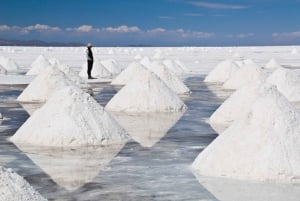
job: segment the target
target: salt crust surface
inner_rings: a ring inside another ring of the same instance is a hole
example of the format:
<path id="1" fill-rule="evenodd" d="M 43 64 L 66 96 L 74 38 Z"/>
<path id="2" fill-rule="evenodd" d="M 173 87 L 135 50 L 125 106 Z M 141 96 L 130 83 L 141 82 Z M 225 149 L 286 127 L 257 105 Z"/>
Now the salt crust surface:
<path id="1" fill-rule="evenodd" d="M 294 102 L 300 101 L 300 69 L 290 69 L 280 68 L 275 71 L 267 78 L 267 82 L 277 86 L 278 89 L 289 101 Z"/>
<path id="2" fill-rule="evenodd" d="M 92 72 L 91 70 L 92 77 L 101 78 L 110 78 L 112 77 L 112 73 L 104 66 L 102 65 L 100 60 L 96 59 L 95 58 L 93 65 Z M 85 63 L 82 65 L 82 69 L 79 74 L 80 77 L 86 78 L 88 77 L 87 72 L 87 63 Z"/>
<path id="3" fill-rule="evenodd" d="M 67 86 L 72 86 L 76 85 L 74 82 L 69 79 L 65 73 L 56 68 L 48 68 L 43 70 L 25 89 L 19 96 L 16 100 L 23 102 L 44 102 L 50 98 L 53 93 Z"/>
<path id="4" fill-rule="evenodd" d="M 0 74 L 4 75 L 8 73 L 7 72 L 6 68 L 4 68 L 0 63 Z"/>
<path id="5" fill-rule="evenodd" d="M 5 68 L 7 72 L 17 72 L 19 70 L 19 66 L 11 59 L 1 56 L 0 57 L 0 65 Z"/>
<path id="6" fill-rule="evenodd" d="M 46 59 L 43 55 L 39 55 L 33 62 L 30 67 L 30 70 L 25 74 L 28 75 L 37 75 L 43 71 L 48 68 L 52 68 L 50 67 L 52 66 L 48 59 Z"/>
<path id="7" fill-rule="evenodd" d="M 227 60 L 220 62 L 206 77 L 204 81 L 205 82 L 218 82 L 222 83 L 224 82 L 232 76 L 239 68 L 238 64 L 237 64 L 232 60 Z"/>
<path id="8" fill-rule="evenodd" d="M 12 170 L 4 168 L 0 166 L 0 200 L 3 201 L 45 201 L 48 199 L 43 198 L 39 193 L 32 188 L 28 182 L 19 175 L 18 174 L 13 172 Z"/>
<path id="9" fill-rule="evenodd" d="M 281 68 L 281 64 L 280 66 L 277 61 L 273 58 L 271 59 L 270 60 L 265 66 L 266 69 L 274 69 Z"/>
<path id="10" fill-rule="evenodd" d="M 174 92 L 156 75 L 150 71 L 146 71 L 145 75 L 136 77 L 119 91 L 107 104 L 106 109 L 111 111 L 126 112 L 135 112 L 139 113 L 144 112 L 163 112 L 184 111 L 186 108 L 185 104 L 182 102 L 175 92 Z"/>
<path id="11" fill-rule="evenodd" d="M 192 165 L 196 172 L 203 176 L 228 177 L 239 179 L 254 180 L 266 180 L 282 182 L 300 182 L 300 124 L 300 114 L 276 88 L 275 86 L 265 85 L 260 89 L 262 95 L 254 103 L 251 108 L 245 115 L 235 122 L 221 135 L 216 138 L 205 150 L 200 153 Z"/>
<path id="12" fill-rule="evenodd" d="M 211 125 L 216 131 L 220 133 L 221 129 L 219 128 L 222 128 L 230 126 L 234 121 L 238 119 L 248 111 L 251 107 L 255 100 L 261 96 L 260 92 L 262 92 L 258 89 L 260 89 L 263 83 L 263 81 L 258 80 L 249 83 L 235 91 L 230 97 L 225 100 L 222 104 L 211 116 L 209 120 Z"/>
<path id="13" fill-rule="evenodd" d="M 15 143 L 26 144 L 40 146 L 54 146 L 58 147 L 75 146 L 120 144 L 127 140 L 128 136 L 123 128 L 105 111 L 103 107 L 96 102 L 93 97 L 76 87 L 67 87 L 56 92 L 40 109 L 36 110 L 10 139 Z"/>

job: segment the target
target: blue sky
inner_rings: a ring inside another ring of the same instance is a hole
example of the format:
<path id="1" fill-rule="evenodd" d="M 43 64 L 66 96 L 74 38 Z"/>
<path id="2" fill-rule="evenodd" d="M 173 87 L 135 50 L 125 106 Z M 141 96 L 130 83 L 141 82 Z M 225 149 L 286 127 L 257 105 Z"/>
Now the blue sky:
<path id="1" fill-rule="evenodd" d="M 241 45 L 293 45 L 300 44 L 300 0 L 242 0 L 238 1 L 230 0 L 155 0 L 0 0 L 0 39 L 13 39 L 30 40 L 34 39 L 52 42 L 77 42 L 84 43 L 91 42 L 96 45 L 107 46 L 146 45 L 161 46 L 179 46 L 183 45 L 206 46 Z"/>

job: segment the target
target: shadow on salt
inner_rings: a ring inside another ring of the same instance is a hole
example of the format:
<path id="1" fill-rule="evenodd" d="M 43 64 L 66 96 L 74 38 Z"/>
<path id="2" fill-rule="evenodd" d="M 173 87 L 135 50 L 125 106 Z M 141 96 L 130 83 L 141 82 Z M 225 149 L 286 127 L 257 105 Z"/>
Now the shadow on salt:
<path id="1" fill-rule="evenodd" d="M 144 147 L 148 147 L 148 148 L 153 146 L 163 138 L 167 133 L 176 123 L 179 119 L 183 116 L 184 112 L 164 113 L 153 113 L 131 114 L 123 113 L 111 112 L 112 115 L 134 140 Z"/>
<path id="2" fill-rule="evenodd" d="M 278 183 L 263 182 L 249 181 L 244 181 L 225 178 L 205 177 L 199 175 L 195 173 L 194 174 L 201 185 L 205 188 L 220 201 L 270 201 L 268 200 L 275 201 L 298 201 L 300 196 L 300 184 Z"/>
<path id="3" fill-rule="evenodd" d="M 39 147 L 27 146 L 19 144 L 15 144 L 19 149 L 39 167 L 57 184 L 62 187 L 69 191 L 74 191 L 78 189 L 87 183 L 92 182 L 95 177 L 103 170 L 107 169 L 110 162 L 119 152 L 125 144 L 120 145 L 98 146 L 83 147 L 73 148 L 51 148 Z"/>

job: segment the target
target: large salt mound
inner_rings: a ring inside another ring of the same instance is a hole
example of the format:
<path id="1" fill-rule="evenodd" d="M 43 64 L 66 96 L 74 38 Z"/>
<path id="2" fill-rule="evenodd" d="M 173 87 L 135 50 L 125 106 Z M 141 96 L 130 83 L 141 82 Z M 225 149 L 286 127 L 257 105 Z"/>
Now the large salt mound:
<path id="1" fill-rule="evenodd" d="M 99 145 L 116 144 L 122 144 L 127 138 L 127 134 L 111 116 L 88 94 L 76 87 L 66 87 L 66 88 L 58 91 L 46 102 L 44 106 L 34 112 L 12 137 L 10 138 L 12 142 L 19 144 L 24 144 L 40 146 L 53 146 L 57 147 L 74 146 Z"/>
<path id="2" fill-rule="evenodd" d="M 45 201 L 48 199 L 43 198 L 38 192 L 33 189 L 27 181 L 20 176 L 9 169 L 6 169 L 2 167 L 0 167 L 0 200 L 3 201 Z"/>
<path id="3" fill-rule="evenodd" d="M 272 58 L 265 66 L 266 69 L 274 69 L 281 68 L 281 64 L 280 66 L 274 58 Z"/>
<path id="4" fill-rule="evenodd" d="M 7 74 L 7 70 L 0 64 L 0 74 L 2 75 Z"/>
<path id="5" fill-rule="evenodd" d="M 137 62 L 132 62 L 134 63 L 129 64 L 129 66 L 118 75 L 111 83 L 113 85 L 125 85 L 129 82 L 135 77 L 145 77 L 145 74 L 147 74 L 147 69 L 141 64 Z"/>
<path id="6" fill-rule="evenodd" d="M 189 88 L 179 79 L 175 73 L 170 70 L 163 64 L 159 62 L 153 62 L 149 69 L 157 75 L 158 75 L 160 79 L 166 83 L 166 85 L 176 93 L 179 94 L 188 94 L 191 92 Z"/>
<path id="7" fill-rule="evenodd" d="M 101 78 L 107 79 L 112 77 L 112 73 L 105 67 L 102 65 L 100 61 L 96 60 L 95 59 L 93 66 L 91 74 L 92 74 L 92 77 Z M 87 63 L 84 63 L 82 67 L 82 69 L 79 74 L 79 76 L 84 78 L 88 78 L 87 71 Z"/>
<path id="8" fill-rule="evenodd" d="M 255 100 L 259 97 L 260 97 L 260 89 L 262 85 L 262 81 L 253 81 L 255 82 L 251 82 L 240 88 L 236 91 L 227 99 L 224 102 L 211 116 L 209 120 L 211 125 L 216 131 L 220 133 L 225 128 L 229 127 L 234 121 L 238 119 L 246 113 L 251 107 Z"/>
<path id="9" fill-rule="evenodd" d="M 47 100 L 54 92 L 67 86 L 72 86 L 76 84 L 68 78 L 64 73 L 56 68 L 49 68 L 47 69 L 46 69 L 37 76 L 25 89 L 19 96 L 16 100 L 23 102 L 43 102 Z"/>
<path id="10" fill-rule="evenodd" d="M 232 60 L 227 60 L 220 62 L 206 77 L 204 81 L 205 82 L 220 82 L 220 83 L 224 82 L 232 76 L 239 68 L 239 66 Z"/>
<path id="11" fill-rule="evenodd" d="M 107 103 L 106 108 L 107 110 L 121 112 L 131 112 L 135 113 L 148 112 L 167 112 L 182 111 L 186 109 L 185 105 L 180 99 L 158 76 L 148 70 L 147 72 L 143 77 L 141 76 L 137 77 L 130 82 L 124 87 Z"/>
<path id="12" fill-rule="evenodd" d="M 254 180 L 273 180 L 280 181 L 299 182 L 300 176 L 300 117 L 300 113 L 289 103 L 287 99 L 278 92 L 275 86 L 266 86 L 260 90 L 264 90 L 263 95 L 254 103 L 249 111 L 239 120 L 234 122 L 223 134 L 219 136 L 202 152 L 198 156 L 194 162 L 193 167 L 199 174 L 207 176 L 228 177 L 239 179 Z"/>
<path id="13" fill-rule="evenodd" d="M 167 67 L 173 72 L 177 75 L 182 75 L 186 72 L 174 61 L 169 59 L 167 59 L 163 61 L 163 64 Z"/>
<path id="14" fill-rule="evenodd" d="M 298 69 L 292 70 L 290 69 L 280 68 L 275 71 L 267 78 L 267 82 L 276 85 L 278 89 L 288 100 L 293 102 L 300 101 L 300 70 Z"/>
<path id="15" fill-rule="evenodd" d="M 45 69 L 50 68 L 51 68 L 52 65 L 51 64 L 43 55 L 39 55 L 33 62 L 31 65 L 31 66 L 30 70 L 25 74 L 30 75 L 37 75 L 45 70 Z"/>
<path id="16" fill-rule="evenodd" d="M 116 75 L 120 73 L 122 68 L 119 65 L 115 60 L 111 59 L 106 59 L 108 60 L 102 60 L 101 63 L 111 74 Z"/>
<path id="17" fill-rule="evenodd" d="M 252 81 L 263 79 L 265 79 L 265 75 L 261 68 L 254 64 L 247 63 L 244 65 L 239 69 L 223 84 L 223 88 L 228 89 L 237 89 L 248 83 Z"/>
<path id="18" fill-rule="evenodd" d="M 59 63 L 55 64 L 54 63 L 54 67 L 58 68 L 60 70 L 65 73 L 66 76 L 72 81 L 82 88 L 88 88 L 90 87 L 85 80 L 81 77 L 73 70 L 67 65 Z"/>
<path id="19" fill-rule="evenodd" d="M 5 68 L 7 72 L 15 72 L 19 70 L 19 66 L 12 60 L 8 58 L 1 56 L 0 59 L 0 65 Z"/>

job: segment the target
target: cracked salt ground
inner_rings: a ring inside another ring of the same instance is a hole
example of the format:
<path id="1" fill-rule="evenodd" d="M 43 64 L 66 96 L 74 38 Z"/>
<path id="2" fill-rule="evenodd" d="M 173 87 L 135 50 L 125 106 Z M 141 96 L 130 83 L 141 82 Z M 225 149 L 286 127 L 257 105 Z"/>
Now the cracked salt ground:
<path id="1" fill-rule="evenodd" d="M 191 96 L 183 98 L 188 109 L 177 122 L 177 116 L 170 125 L 174 124 L 167 133 L 161 133 L 153 139 L 145 137 L 134 142 L 134 138 L 120 147 L 97 147 L 84 150 L 48 150 L 44 150 L 25 147 L 17 147 L 6 139 L 14 134 L 29 116 L 25 109 L 33 112 L 38 105 L 22 106 L 13 100 L 21 93 L 23 87 L 1 87 L 0 92 L 1 97 L 0 106 L 0 111 L 5 118 L 0 127 L 0 166 L 12 169 L 25 178 L 41 195 L 50 200 L 121 200 L 125 201 L 138 200 L 175 200 L 240 201 L 280 200 L 295 201 L 300 197 L 300 186 L 287 184 L 269 184 L 211 178 L 204 178 L 193 174 L 190 167 L 196 157 L 217 135 L 207 122 L 209 117 L 232 91 L 222 90 L 220 85 L 203 83 L 203 77 L 190 77 L 185 80 L 185 84 L 192 90 Z M 103 84 L 93 91 L 97 102 L 104 106 L 119 89 Z M 157 134 L 155 129 L 151 130 L 151 125 L 146 127 L 144 131 L 131 125 L 130 130 L 135 135 L 139 132 Z M 141 128 L 143 122 L 134 124 Z M 155 125 L 154 121 L 147 119 L 146 123 L 150 121 Z"/>

